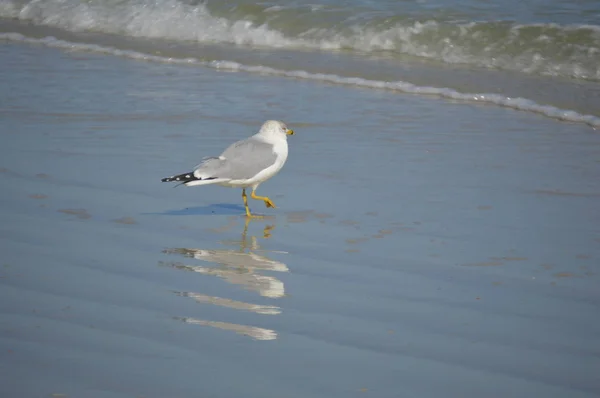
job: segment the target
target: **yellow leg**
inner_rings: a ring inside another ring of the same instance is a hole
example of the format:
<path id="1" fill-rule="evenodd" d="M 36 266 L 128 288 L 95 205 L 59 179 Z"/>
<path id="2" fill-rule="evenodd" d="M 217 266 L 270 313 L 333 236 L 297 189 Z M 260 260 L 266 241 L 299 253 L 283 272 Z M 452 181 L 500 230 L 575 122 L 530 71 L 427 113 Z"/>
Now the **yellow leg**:
<path id="1" fill-rule="evenodd" d="M 254 190 L 252 190 L 251 195 L 252 198 L 258 200 L 263 200 L 267 208 L 276 208 L 275 204 L 267 197 L 258 196 L 256 195 Z"/>
<path id="2" fill-rule="evenodd" d="M 252 215 L 248 206 L 247 197 L 246 193 L 244 188 L 242 191 L 242 196 L 245 208 L 247 218 L 248 217 L 252 217 Z"/>

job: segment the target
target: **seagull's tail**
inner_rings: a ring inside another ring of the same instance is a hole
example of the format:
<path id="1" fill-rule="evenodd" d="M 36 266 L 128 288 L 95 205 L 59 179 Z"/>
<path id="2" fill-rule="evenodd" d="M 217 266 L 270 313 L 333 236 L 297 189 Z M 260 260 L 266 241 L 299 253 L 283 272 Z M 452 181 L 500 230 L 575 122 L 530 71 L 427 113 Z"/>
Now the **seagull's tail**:
<path id="1" fill-rule="evenodd" d="M 196 177 L 193 172 L 190 172 L 163 178 L 160 180 L 163 182 L 177 182 L 181 183 L 175 186 L 183 184 L 188 185 L 200 185 L 206 182 L 207 184 L 209 180 L 215 180 L 217 177 L 212 177 L 200 178 Z M 196 184 L 189 184 L 194 182 Z"/>

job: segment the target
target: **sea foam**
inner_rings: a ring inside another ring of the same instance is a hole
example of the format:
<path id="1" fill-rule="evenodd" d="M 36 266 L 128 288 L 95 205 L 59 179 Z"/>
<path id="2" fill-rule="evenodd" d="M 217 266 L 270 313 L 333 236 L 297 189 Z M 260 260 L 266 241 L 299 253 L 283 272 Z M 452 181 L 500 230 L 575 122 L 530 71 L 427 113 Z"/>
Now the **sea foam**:
<path id="1" fill-rule="evenodd" d="M 71 31 L 93 31 L 127 36 L 207 43 L 276 48 L 320 50 L 344 50 L 365 53 L 384 53 L 398 57 L 415 57 L 443 63 L 462 64 L 537 74 L 600 81 L 600 26 L 587 24 L 561 25 L 554 23 L 522 24 L 500 21 L 454 22 L 442 19 L 413 19 L 400 15 L 391 15 L 299 5 L 282 6 L 248 5 L 242 3 L 225 6 L 208 3 L 191 4 L 176 0 L 128 0 L 113 2 L 66 0 L 28 1 L 7 0 L 0 3 L 0 17 L 8 17 Z"/>
<path id="2" fill-rule="evenodd" d="M 110 47 L 91 44 L 71 42 L 57 39 L 53 37 L 37 38 L 31 38 L 18 33 L 0 33 L 0 40 L 38 44 L 61 49 L 99 53 L 152 62 L 202 66 L 219 70 L 236 71 L 251 73 L 265 74 L 366 88 L 390 90 L 408 94 L 429 95 L 456 100 L 494 105 L 521 111 L 536 113 L 554 119 L 573 122 L 584 123 L 594 128 L 600 128 L 600 118 L 596 116 L 583 114 L 549 105 L 543 105 L 529 99 L 508 97 L 497 94 L 483 93 L 462 93 L 450 88 L 423 86 L 419 86 L 405 81 L 382 81 L 365 79 L 358 77 L 345 77 L 332 74 L 313 73 L 301 70 L 284 70 L 265 66 L 245 65 L 240 63 L 225 60 L 203 61 L 193 57 L 183 58 L 166 57 Z"/>

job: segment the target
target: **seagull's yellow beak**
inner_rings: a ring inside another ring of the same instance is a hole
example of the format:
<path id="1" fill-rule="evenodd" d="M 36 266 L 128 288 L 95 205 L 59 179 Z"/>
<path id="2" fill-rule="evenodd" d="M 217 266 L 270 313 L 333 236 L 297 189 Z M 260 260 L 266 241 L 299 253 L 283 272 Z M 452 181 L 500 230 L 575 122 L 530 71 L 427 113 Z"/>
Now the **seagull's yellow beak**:
<path id="1" fill-rule="evenodd" d="M 291 129 L 287 129 L 287 130 L 286 134 L 289 135 L 294 135 L 294 131 Z"/>

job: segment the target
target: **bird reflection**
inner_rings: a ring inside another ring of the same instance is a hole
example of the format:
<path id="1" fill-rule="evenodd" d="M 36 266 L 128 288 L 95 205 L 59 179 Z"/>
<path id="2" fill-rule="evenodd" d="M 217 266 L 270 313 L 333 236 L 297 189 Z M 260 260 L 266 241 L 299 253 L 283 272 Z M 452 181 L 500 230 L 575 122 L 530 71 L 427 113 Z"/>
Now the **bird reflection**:
<path id="1" fill-rule="evenodd" d="M 193 324 L 213 327 L 218 329 L 234 331 L 239 334 L 251 337 L 257 340 L 273 340 L 277 338 L 277 332 L 273 330 L 251 326 L 223 322 L 209 321 L 186 317 L 188 318 L 175 318 L 189 324 Z"/>
<path id="2" fill-rule="evenodd" d="M 206 304 L 211 304 L 234 309 L 243 310 L 265 315 L 276 315 L 281 313 L 280 308 L 276 306 L 253 304 L 214 296 L 210 296 L 198 293 L 186 292 L 174 292 L 177 294 L 184 297 L 188 297 L 194 299 L 196 302 Z"/>
<path id="3" fill-rule="evenodd" d="M 264 255 L 256 253 L 260 248 L 256 236 L 247 237 L 248 221 L 246 221 L 241 240 L 236 242 L 226 241 L 221 243 L 225 245 L 238 244 L 239 250 L 217 250 L 193 248 L 173 248 L 162 251 L 168 254 L 179 254 L 186 257 L 210 263 L 216 263 L 219 267 L 209 267 L 188 265 L 179 263 L 171 263 L 170 265 L 176 268 L 219 277 L 233 284 L 243 285 L 246 289 L 256 291 L 263 297 L 278 298 L 285 296 L 284 283 L 272 276 L 259 274 L 264 271 L 289 272 L 288 268 L 284 263 L 270 259 Z M 268 239 L 275 226 L 267 225 L 263 231 L 263 236 Z"/>
<path id="4" fill-rule="evenodd" d="M 216 276 L 234 285 L 241 285 L 244 289 L 257 292 L 260 296 L 272 299 L 280 298 L 285 296 L 285 290 L 283 282 L 271 275 L 264 275 L 265 272 L 290 272 L 285 263 L 268 258 L 262 249 L 256 236 L 248 236 L 248 227 L 251 219 L 246 218 L 242 235 L 240 240 L 232 240 L 221 242 L 224 246 L 235 246 L 235 249 L 170 248 L 162 251 L 167 254 L 179 255 L 206 263 L 206 265 L 193 265 L 176 262 L 162 263 L 176 269 L 195 272 L 204 275 Z M 276 315 L 281 313 L 281 308 L 271 305 L 262 305 L 238 301 L 226 298 L 211 296 L 195 292 L 174 292 L 180 296 L 190 298 L 201 304 L 215 305 L 232 309 L 252 312 L 261 315 Z M 187 323 L 214 327 L 224 330 L 228 330 L 260 340 L 271 340 L 277 338 L 277 333 L 272 330 L 250 326 L 210 321 L 186 317 L 177 318 Z M 267 239 L 271 237 L 275 225 L 266 225 L 263 230 L 263 238 Z"/>

